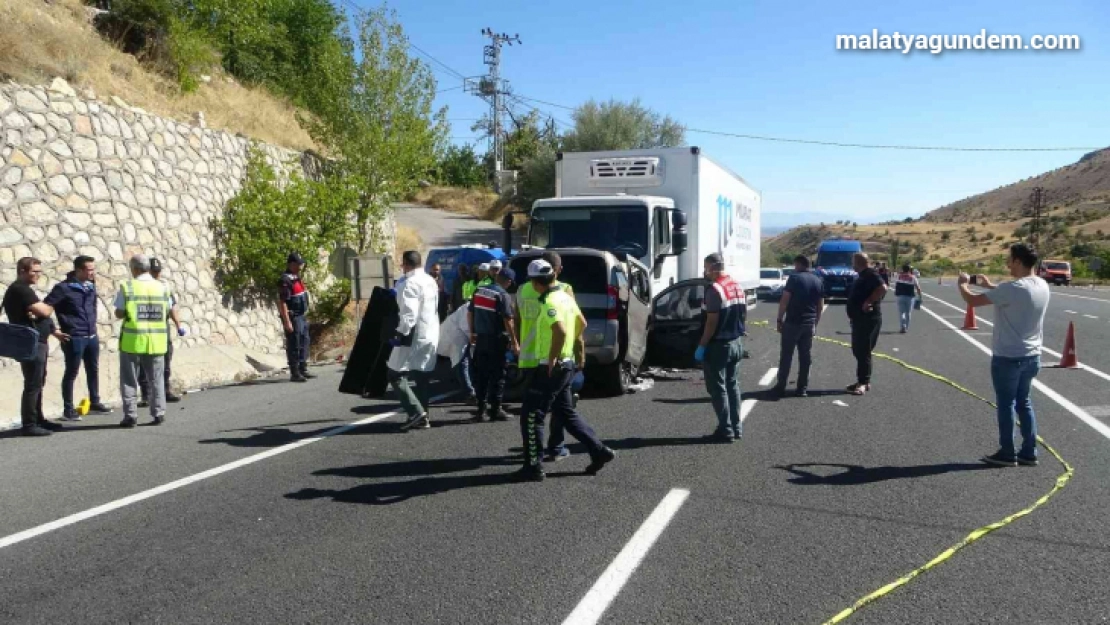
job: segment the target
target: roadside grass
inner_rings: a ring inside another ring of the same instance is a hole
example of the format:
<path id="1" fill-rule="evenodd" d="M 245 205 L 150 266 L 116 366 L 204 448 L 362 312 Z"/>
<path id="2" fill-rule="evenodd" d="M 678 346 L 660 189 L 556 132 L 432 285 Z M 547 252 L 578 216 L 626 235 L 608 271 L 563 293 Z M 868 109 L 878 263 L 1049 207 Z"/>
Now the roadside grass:
<path id="1" fill-rule="evenodd" d="M 416 203 L 448 211 L 472 216 L 480 219 L 499 223 L 501 218 L 508 212 L 514 209 L 513 205 L 500 198 L 497 194 L 487 189 L 469 189 L 453 187 L 431 186 L 418 189 L 411 200 Z"/>
<path id="2" fill-rule="evenodd" d="M 202 83 L 194 93 L 182 94 L 175 83 L 145 68 L 132 56 L 124 53 L 99 36 L 91 24 L 88 9 L 78 0 L 0 0 L 0 75 L 21 83 L 35 85 L 47 84 L 55 77 L 62 77 L 79 92 L 89 88 L 103 101 L 115 96 L 152 114 L 192 123 L 195 112 L 203 112 L 209 127 L 300 150 L 314 148 L 313 140 L 297 121 L 295 108 L 263 88 L 247 88 L 213 67 L 210 83 Z"/>

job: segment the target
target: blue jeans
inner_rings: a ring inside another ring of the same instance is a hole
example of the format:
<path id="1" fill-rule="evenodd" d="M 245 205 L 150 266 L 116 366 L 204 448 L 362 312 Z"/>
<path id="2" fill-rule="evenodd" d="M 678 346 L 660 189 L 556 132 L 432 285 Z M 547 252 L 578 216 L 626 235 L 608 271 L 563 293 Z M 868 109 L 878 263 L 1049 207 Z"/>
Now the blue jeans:
<path id="1" fill-rule="evenodd" d="M 1014 432 L 1014 418 L 1015 408 L 1020 421 L 1020 427 L 1023 440 L 1020 455 L 1026 457 L 1036 457 L 1036 439 L 1037 433 L 1035 416 L 1030 396 L 1031 383 L 1040 370 L 1040 356 L 1033 356 L 1018 358 L 1009 358 L 994 356 L 991 362 L 991 374 L 996 396 L 1000 448 L 1002 455 L 1011 457 L 1015 455 Z"/>
<path id="2" fill-rule="evenodd" d="M 462 357 L 455 368 L 456 379 L 461 387 L 467 392 L 468 396 L 475 396 L 476 394 L 471 378 L 472 346 L 466 345 L 462 353 Z"/>
<path id="3" fill-rule="evenodd" d="M 65 411 L 74 411 L 74 385 L 82 363 L 84 364 L 87 384 L 91 402 L 98 405 L 101 400 L 99 392 L 98 375 L 98 364 L 100 347 L 98 337 L 80 337 L 74 336 L 67 342 L 62 343 L 65 365 L 61 391 Z"/>
<path id="4" fill-rule="evenodd" d="M 905 330 L 909 330 L 915 296 L 897 296 L 897 302 L 901 329 Z"/>
<path id="5" fill-rule="evenodd" d="M 741 338 L 730 341 L 713 341 L 707 346 L 704 364 L 704 375 L 705 383 L 718 419 L 718 432 L 732 432 L 736 436 L 740 436 L 742 432 L 740 416 L 741 394 L 739 381 L 740 367 L 743 351 Z"/>

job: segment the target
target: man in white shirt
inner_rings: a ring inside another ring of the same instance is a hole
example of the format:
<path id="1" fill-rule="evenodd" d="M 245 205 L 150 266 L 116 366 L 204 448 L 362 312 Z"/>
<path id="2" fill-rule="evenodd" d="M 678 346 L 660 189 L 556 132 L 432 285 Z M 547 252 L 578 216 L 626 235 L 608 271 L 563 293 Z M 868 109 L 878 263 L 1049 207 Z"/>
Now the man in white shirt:
<path id="1" fill-rule="evenodd" d="M 389 342 L 393 349 L 387 364 L 390 381 L 407 415 L 407 419 L 400 429 L 427 429 L 431 427 L 428 413 L 430 376 L 435 367 L 440 326 L 438 314 L 438 302 L 439 290 L 436 281 L 423 270 L 421 255 L 416 251 L 405 251 L 402 257 L 402 266 L 405 276 L 397 286 L 397 303 L 399 311 L 399 323 L 393 338 Z"/>
<path id="2" fill-rule="evenodd" d="M 1035 415 L 1030 396 L 1031 383 L 1040 370 L 1040 353 L 1043 340 L 1043 323 L 1051 292 L 1046 282 L 1032 273 L 1039 258 L 1032 248 L 1021 243 L 1011 246 L 1007 265 L 1013 280 L 994 285 L 984 276 L 977 276 L 975 282 L 987 291 L 973 295 L 968 286 L 970 279 L 967 274 L 960 274 L 958 284 L 962 298 L 972 307 L 996 306 L 992 343 L 991 374 L 996 396 L 1000 444 L 999 452 L 983 458 L 984 462 L 998 466 L 1037 466 L 1036 442 L 1037 434 Z M 1016 454 L 1013 433 L 1015 406 L 1024 443 Z"/>

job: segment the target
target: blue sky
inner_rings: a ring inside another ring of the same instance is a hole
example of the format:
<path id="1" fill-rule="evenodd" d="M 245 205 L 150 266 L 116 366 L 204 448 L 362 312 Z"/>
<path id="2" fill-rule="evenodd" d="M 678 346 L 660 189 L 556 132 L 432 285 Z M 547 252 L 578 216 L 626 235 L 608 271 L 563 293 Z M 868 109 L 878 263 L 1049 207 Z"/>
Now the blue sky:
<path id="1" fill-rule="evenodd" d="M 762 135 L 863 143 L 1005 147 L 1110 146 L 1110 47 L 1110 3 L 1106 0 L 935 0 L 930 2 L 674 0 L 522 2 L 399 0 L 391 2 L 413 43 L 466 76 L 483 74 L 481 28 L 520 34 L 525 44 L 505 50 L 502 72 L 519 95 L 572 106 L 591 98 L 641 99 L 650 108 L 670 114 L 689 127 Z M 941 205 L 1076 161 L 1083 152 L 1029 153 L 969 153 L 862 150 L 742 140 L 690 132 L 686 140 L 743 176 L 764 195 L 764 213 L 798 213 L 867 219 L 917 215 Z M 976 34 L 982 29 L 999 34 L 1077 34 L 1083 39 L 1080 52 L 1009 51 L 883 52 L 836 51 L 835 35 L 868 33 L 875 27 L 883 33 Z M 455 89 L 438 96 L 449 109 L 455 138 L 472 136 L 469 118 L 478 118 L 487 106 L 474 97 Z M 442 90 L 460 84 L 449 72 L 433 64 Z M 536 104 L 567 122 L 571 111 Z"/>

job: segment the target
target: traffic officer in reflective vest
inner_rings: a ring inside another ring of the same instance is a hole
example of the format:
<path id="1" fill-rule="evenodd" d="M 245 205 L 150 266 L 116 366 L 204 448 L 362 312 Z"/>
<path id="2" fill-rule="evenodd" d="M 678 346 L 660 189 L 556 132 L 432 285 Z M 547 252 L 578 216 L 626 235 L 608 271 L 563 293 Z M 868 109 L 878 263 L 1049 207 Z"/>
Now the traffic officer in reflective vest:
<path id="1" fill-rule="evenodd" d="M 164 359 L 169 343 L 167 319 L 171 305 L 166 287 L 150 275 L 150 261 L 145 255 L 134 255 L 129 262 L 133 278 L 121 284 L 115 299 L 115 316 L 123 321 L 120 333 L 120 382 L 124 417 L 120 425 L 126 428 L 134 428 L 137 422 L 138 371 L 140 366 L 148 380 L 161 380 L 164 368 Z M 152 383 L 150 398 L 150 413 L 153 419 L 152 425 L 162 425 L 165 415 L 165 385 Z"/>
<path id="2" fill-rule="evenodd" d="M 526 281 L 519 288 L 516 295 L 516 312 L 519 331 L 520 352 L 518 360 L 518 370 L 526 379 L 531 376 L 539 365 L 540 357 L 536 349 L 536 320 L 541 308 L 540 295 L 533 287 L 531 281 Z M 564 433 L 560 424 L 553 421 L 544 458 L 544 462 L 557 462 L 569 457 L 570 453 L 564 443 Z M 560 255 L 553 251 L 545 251 L 540 257 L 553 267 L 556 277 L 548 290 L 562 290 L 574 298 L 572 285 L 559 280 L 562 268 Z"/>
<path id="3" fill-rule="evenodd" d="M 742 437 L 740 414 L 741 393 L 739 381 L 740 367 L 743 351 L 741 338 L 744 333 L 744 318 L 746 314 L 746 299 L 744 291 L 738 283 L 725 273 L 724 261 L 721 254 L 713 253 L 704 259 L 704 277 L 711 282 L 706 291 L 704 305 L 705 323 L 701 339 L 695 353 L 695 360 L 704 363 L 704 380 L 719 422 L 714 437 L 723 442 L 731 442 Z"/>
<path id="4" fill-rule="evenodd" d="M 541 357 L 538 367 L 532 375 L 525 396 L 521 414 L 521 427 L 524 451 L 524 465 L 518 473 L 520 480 L 541 481 L 546 477 L 541 464 L 541 458 L 545 415 L 550 412 L 554 423 L 560 423 L 573 437 L 586 446 L 592 460 L 585 470 L 587 474 L 594 475 L 616 457 L 615 452 L 603 444 L 574 407 L 571 386 L 577 369 L 585 363 L 582 340 L 586 322 L 573 297 L 561 290 L 552 290 L 551 286 L 556 277 L 553 267 L 545 260 L 535 260 L 528 265 L 528 275 L 533 287 L 540 295 L 540 309 L 536 319 L 536 348 Z"/>
<path id="5" fill-rule="evenodd" d="M 176 326 L 176 330 L 169 330 L 168 337 L 175 331 L 179 337 L 184 337 L 186 333 L 180 322 L 177 309 L 177 300 L 169 283 L 161 278 L 162 264 L 158 258 L 150 258 L 150 273 L 153 278 L 163 284 L 170 303 L 167 324 L 171 321 Z M 163 378 L 158 382 L 164 384 L 165 394 L 165 399 L 167 403 L 181 402 L 181 397 L 173 394 L 171 388 L 172 360 L 174 352 L 172 337 L 167 344 L 167 351 L 164 357 L 164 363 Z M 138 406 L 143 407 L 149 405 L 150 389 L 150 379 L 145 376 L 145 372 L 139 370 L 139 383 L 141 391 L 141 398 Z M 160 380 L 156 376 L 155 380 Z"/>
<path id="6" fill-rule="evenodd" d="M 508 292 L 515 279 L 515 273 L 509 268 L 498 273 L 496 284 L 480 287 L 469 304 L 468 319 L 471 336 L 471 342 L 474 347 L 474 371 L 477 408 L 473 421 L 481 422 L 487 407 L 491 421 L 507 421 L 509 416 L 501 409 L 507 365 L 506 358 L 509 349 L 515 355 L 519 355 L 519 346 L 515 332 L 512 297 Z"/>
<path id="7" fill-rule="evenodd" d="M 309 351 L 309 339 L 308 324 L 305 316 L 308 309 L 308 293 L 300 275 L 305 263 L 300 254 L 294 252 L 287 257 L 287 270 L 282 275 L 279 281 L 279 297 L 278 306 L 286 339 L 286 350 L 291 379 L 294 382 L 305 382 L 310 378 L 317 377 L 308 371 L 307 362 Z"/>

